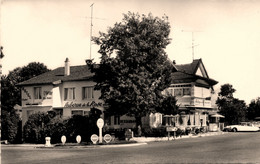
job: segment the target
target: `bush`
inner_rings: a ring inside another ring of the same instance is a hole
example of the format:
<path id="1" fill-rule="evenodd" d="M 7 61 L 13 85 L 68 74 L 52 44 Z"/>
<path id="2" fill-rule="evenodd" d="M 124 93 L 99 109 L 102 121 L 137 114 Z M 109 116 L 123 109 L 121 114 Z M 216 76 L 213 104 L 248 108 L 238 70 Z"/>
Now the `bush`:
<path id="1" fill-rule="evenodd" d="M 41 143 L 41 144 L 45 143 L 45 137 L 51 137 L 51 143 L 53 144 L 61 142 L 61 138 L 64 134 L 66 137 L 66 142 L 76 142 L 76 136 L 79 135 L 81 136 L 81 142 L 89 142 L 91 134 L 98 134 L 98 129 L 96 123 L 97 119 L 100 118 L 101 111 L 97 109 L 91 109 L 89 117 L 87 116 L 75 115 L 68 119 L 64 120 L 58 115 L 56 116 L 55 112 L 51 112 L 47 113 L 39 112 L 31 115 L 26 123 L 24 127 L 24 141 L 28 143 Z"/>
<path id="2" fill-rule="evenodd" d="M 28 143 L 45 143 L 45 138 L 51 130 L 51 129 L 48 128 L 51 118 L 52 120 L 53 115 L 48 115 L 48 113 L 38 112 L 39 113 L 32 114 L 28 119 L 28 120 L 24 126 L 24 131 L 23 133 L 24 137 L 24 141 Z"/>
<path id="3" fill-rule="evenodd" d="M 21 128 L 21 120 L 20 120 L 18 115 L 14 112 L 10 112 L 2 110 L 1 127 L 1 140 L 8 140 L 8 142 L 13 143 L 20 143 L 21 141 L 21 130 L 18 128 Z"/>
<path id="4" fill-rule="evenodd" d="M 67 139 L 67 142 L 76 142 L 76 136 L 79 135 L 81 136 L 81 140 L 82 142 L 86 142 L 89 141 L 90 137 L 90 136 L 91 131 L 89 123 L 89 118 L 85 116 L 77 115 L 75 115 L 70 118 L 71 119 L 66 120 L 66 121 L 65 125 L 66 129 L 65 135 Z"/>
<path id="5" fill-rule="evenodd" d="M 108 134 L 116 136 L 114 137 L 117 138 L 119 140 L 124 140 L 125 138 L 125 129 L 110 129 L 106 131 L 105 130 L 105 134 Z"/>
<path id="6" fill-rule="evenodd" d="M 169 134 L 167 133 L 165 128 L 146 128 L 148 129 L 144 129 L 144 133 L 143 133 L 145 137 L 165 137 Z"/>

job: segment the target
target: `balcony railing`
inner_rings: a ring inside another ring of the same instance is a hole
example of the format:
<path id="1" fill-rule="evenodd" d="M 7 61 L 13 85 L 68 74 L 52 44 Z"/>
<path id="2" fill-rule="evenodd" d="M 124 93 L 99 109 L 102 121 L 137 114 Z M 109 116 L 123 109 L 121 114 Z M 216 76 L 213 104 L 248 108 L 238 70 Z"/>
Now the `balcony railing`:
<path id="1" fill-rule="evenodd" d="M 210 100 L 206 98 L 194 97 L 188 96 L 185 96 L 178 98 L 178 104 L 181 104 L 181 106 L 186 106 L 201 107 L 210 107 L 208 108 L 212 107 L 211 104 L 211 100 Z"/>

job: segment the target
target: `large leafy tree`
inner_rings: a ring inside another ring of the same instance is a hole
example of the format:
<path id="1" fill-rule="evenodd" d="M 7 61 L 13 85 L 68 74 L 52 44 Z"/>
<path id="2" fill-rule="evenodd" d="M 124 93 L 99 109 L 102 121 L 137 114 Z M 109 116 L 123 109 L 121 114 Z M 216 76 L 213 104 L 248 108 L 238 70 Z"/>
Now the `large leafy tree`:
<path id="1" fill-rule="evenodd" d="M 10 142 L 16 142 L 16 140 L 14 136 L 16 136 L 19 130 L 19 126 L 20 122 L 19 117 L 13 107 L 17 104 L 20 105 L 21 103 L 21 95 L 20 88 L 16 85 L 21 82 L 29 79 L 33 77 L 41 74 L 50 70 L 43 64 L 38 62 L 33 62 L 31 63 L 30 63 L 26 66 L 22 67 L 18 67 L 11 71 L 10 71 L 8 75 L 2 75 L 1 78 L 1 107 L 2 117 L 1 121 L 2 125 L 2 131 L 1 129 L 2 135 L 2 139 L 6 139 Z"/>
<path id="2" fill-rule="evenodd" d="M 42 63 L 37 62 L 34 62 L 30 63 L 26 66 L 22 67 L 18 67 L 11 71 L 10 71 L 8 75 L 5 75 L 1 76 L 1 85 L 2 89 L 1 94 L 2 94 L 1 98 L 2 106 L 2 110 L 11 111 L 13 107 L 17 104 L 21 104 L 21 97 L 20 88 L 16 85 L 19 83 L 46 72 L 49 71 L 51 71 Z"/>
<path id="3" fill-rule="evenodd" d="M 247 109 L 247 117 L 249 120 L 253 120 L 257 117 L 260 117 L 260 97 L 257 98 L 251 101 Z"/>
<path id="4" fill-rule="evenodd" d="M 246 115 L 246 104 L 243 100 L 239 100 L 239 99 L 233 97 L 233 93 L 236 91 L 231 84 L 225 84 L 221 86 L 221 91 L 220 89 L 218 100 L 217 98 L 216 104 L 217 104 L 221 114 L 223 114 L 225 117 L 225 122 L 228 124 L 237 124 L 242 121 L 245 121 Z"/>
<path id="5" fill-rule="evenodd" d="M 170 115 L 174 115 L 179 113 L 179 105 L 177 105 L 177 101 L 176 97 L 169 94 L 166 94 L 166 95 L 162 97 L 160 105 L 157 106 L 157 111 L 163 114 Z"/>
<path id="6" fill-rule="evenodd" d="M 94 37 L 93 39 L 96 44 L 100 46 L 99 52 L 101 55 L 101 60 L 99 66 L 92 65 L 92 71 L 95 72 L 94 81 L 97 83 L 95 88 L 100 89 L 102 94 L 101 97 L 108 105 L 107 112 L 113 115 L 117 114 L 122 115 L 126 114 L 135 117 L 137 126 L 141 124 L 141 117 L 142 117 L 151 112 L 155 112 L 155 107 L 159 104 L 161 91 L 168 87 L 171 82 L 171 76 L 173 71 L 175 70 L 172 64 L 168 59 L 165 49 L 170 42 L 169 34 L 170 32 L 170 25 L 167 16 L 160 18 L 151 16 L 153 14 L 139 16 L 141 15 L 130 12 L 124 15 L 122 22 L 114 24 L 114 27 L 108 29 L 108 33 L 100 33 L 100 37 Z"/>

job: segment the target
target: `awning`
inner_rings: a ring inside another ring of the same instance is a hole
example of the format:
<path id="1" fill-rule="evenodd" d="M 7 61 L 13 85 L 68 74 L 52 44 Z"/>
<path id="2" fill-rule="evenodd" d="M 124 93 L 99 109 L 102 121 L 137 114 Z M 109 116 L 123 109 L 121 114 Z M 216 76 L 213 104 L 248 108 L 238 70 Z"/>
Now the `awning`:
<path id="1" fill-rule="evenodd" d="M 225 116 L 221 115 L 217 113 L 209 116 L 214 117 L 225 118 Z"/>

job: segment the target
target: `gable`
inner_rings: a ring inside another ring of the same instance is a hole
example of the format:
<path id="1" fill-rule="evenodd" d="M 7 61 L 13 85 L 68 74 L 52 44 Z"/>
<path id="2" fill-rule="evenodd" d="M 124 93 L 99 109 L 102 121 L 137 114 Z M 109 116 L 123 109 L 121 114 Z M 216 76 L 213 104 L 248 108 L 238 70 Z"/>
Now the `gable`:
<path id="1" fill-rule="evenodd" d="M 200 76 L 205 78 L 209 78 L 209 77 L 205 68 L 203 64 L 201 59 L 200 59 L 195 69 L 194 73 L 195 75 Z"/>
<path id="2" fill-rule="evenodd" d="M 208 78 L 205 68 L 202 64 L 201 62 L 199 65 L 200 66 L 198 66 L 195 74 L 202 77 Z"/>

